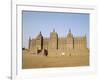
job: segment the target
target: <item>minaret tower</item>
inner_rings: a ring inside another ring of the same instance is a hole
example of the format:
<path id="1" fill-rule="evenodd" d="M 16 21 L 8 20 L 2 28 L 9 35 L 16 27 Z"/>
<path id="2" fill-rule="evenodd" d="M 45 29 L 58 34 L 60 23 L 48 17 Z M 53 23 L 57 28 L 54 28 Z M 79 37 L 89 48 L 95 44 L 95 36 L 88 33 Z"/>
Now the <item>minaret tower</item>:
<path id="1" fill-rule="evenodd" d="M 55 29 L 52 30 L 54 31 L 50 33 L 50 37 L 49 46 L 51 49 L 56 49 L 54 50 L 58 49 L 58 35 L 55 31 Z"/>
<path id="2" fill-rule="evenodd" d="M 67 36 L 67 45 L 66 43 L 67 49 L 73 49 L 74 48 L 74 44 L 73 33 L 72 35 L 71 30 L 70 28 Z"/>

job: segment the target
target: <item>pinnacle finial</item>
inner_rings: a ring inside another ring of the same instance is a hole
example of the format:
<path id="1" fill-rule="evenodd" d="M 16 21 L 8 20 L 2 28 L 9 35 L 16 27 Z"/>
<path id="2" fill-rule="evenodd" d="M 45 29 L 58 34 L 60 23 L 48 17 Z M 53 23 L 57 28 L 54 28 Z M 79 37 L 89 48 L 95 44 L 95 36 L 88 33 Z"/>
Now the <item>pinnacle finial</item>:
<path id="1" fill-rule="evenodd" d="M 69 33 L 71 33 L 71 29 L 69 29 Z"/>
<path id="2" fill-rule="evenodd" d="M 41 30 L 40 33 L 41 35 Z"/>
<path id="3" fill-rule="evenodd" d="M 55 29 L 53 29 L 53 32 L 55 32 Z"/>

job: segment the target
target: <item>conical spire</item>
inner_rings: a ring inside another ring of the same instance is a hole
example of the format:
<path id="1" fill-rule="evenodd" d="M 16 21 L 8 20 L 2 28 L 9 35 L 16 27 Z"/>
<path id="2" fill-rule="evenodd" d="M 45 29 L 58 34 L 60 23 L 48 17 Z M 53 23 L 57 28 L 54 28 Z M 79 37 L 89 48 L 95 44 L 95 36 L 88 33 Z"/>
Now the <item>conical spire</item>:
<path id="1" fill-rule="evenodd" d="M 53 32 L 55 32 L 55 29 L 53 29 Z"/>
<path id="2" fill-rule="evenodd" d="M 73 37 L 73 33 L 72 35 L 71 30 L 70 28 L 67 36 L 68 37 Z"/>
<path id="3" fill-rule="evenodd" d="M 71 29 L 69 29 L 69 33 L 71 33 Z"/>
<path id="4" fill-rule="evenodd" d="M 54 28 L 53 31 L 49 34 L 51 35 L 49 36 L 58 37 L 58 35 L 56 31 L 55 30 Z"/>
<path id="5" fill-rule="evenodd" d="M 39 34 L 42 35 L 41 30 Z"/>
<path id="6" fill-rule="evenodd" d="M 37 38 L 39 38 L 43 37 L 41 32 L 41 30 L 37 36 Z"/>
<path id="7" fill-rule="evenodd" d="M 42 32 L 40 30 L 39 35 L 42 35 Z"/>

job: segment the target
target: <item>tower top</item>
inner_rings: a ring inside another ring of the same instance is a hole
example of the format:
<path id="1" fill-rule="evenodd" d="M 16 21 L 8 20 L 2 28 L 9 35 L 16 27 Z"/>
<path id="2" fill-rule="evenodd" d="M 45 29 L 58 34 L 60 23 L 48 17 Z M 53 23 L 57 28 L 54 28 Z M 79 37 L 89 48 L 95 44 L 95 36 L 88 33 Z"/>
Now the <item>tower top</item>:
<path id="1" fill-rule="evenodd" d="M 41 32 L 40 30 L 40 35 L 42 35 Z"/>
<path id="2" fill-rule="evenodd" d="M 71 33 L 71 29 L 69 29 L 69 33 Z"/>
<path id="3" fill-rule="evenodd" d="M 67 36 L 68 37 L 73 37 L 73 33 L 72 35 L 71 30 L 70 28 Z"/>
<path id="4" fill-rule="evenodd" d="M 41 32 L 41 30 L 37 36 L 37 38 L 42 38 L 43 37 Z"/>
<path id="5" fill-rule="evenodd" d="M 50 36 L 56 37 L 57 36 L 58 37 L 57 31 L 56 33 L 54 28 L 52 32 L 50 32 Z"/>
<path id="6" fill-rule="evenodd" d="M 55 32 L 55 29 L 53 29 L 53 32 Z"/>

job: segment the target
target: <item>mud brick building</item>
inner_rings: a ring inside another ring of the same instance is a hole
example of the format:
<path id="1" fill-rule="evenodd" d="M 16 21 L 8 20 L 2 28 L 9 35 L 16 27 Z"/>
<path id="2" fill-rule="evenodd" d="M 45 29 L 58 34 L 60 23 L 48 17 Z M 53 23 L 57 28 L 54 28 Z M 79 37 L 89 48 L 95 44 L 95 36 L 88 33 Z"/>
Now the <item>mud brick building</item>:
<path id="1" fill-rule="evenodd" d="M 84 55 L 88 55 L 89 53 L 89 49 L 87 47 L 87 42 L 86 35 L 82 36 L 74 37 L 70 29 L 68 33 L 66 36 L 67 37 L 59 37 L 57 33 L 57 31 L 56 33 L 54 29 L 50 34 L 50 38 L 44 37 L 41 32 L 35 37 L 37 38 L 30 39 L 29 37 L 29 49 L 30 53 L 34 54 L 35 55 L 53 56 L 73 56 L 77 55 L 75 56 Z"/>

